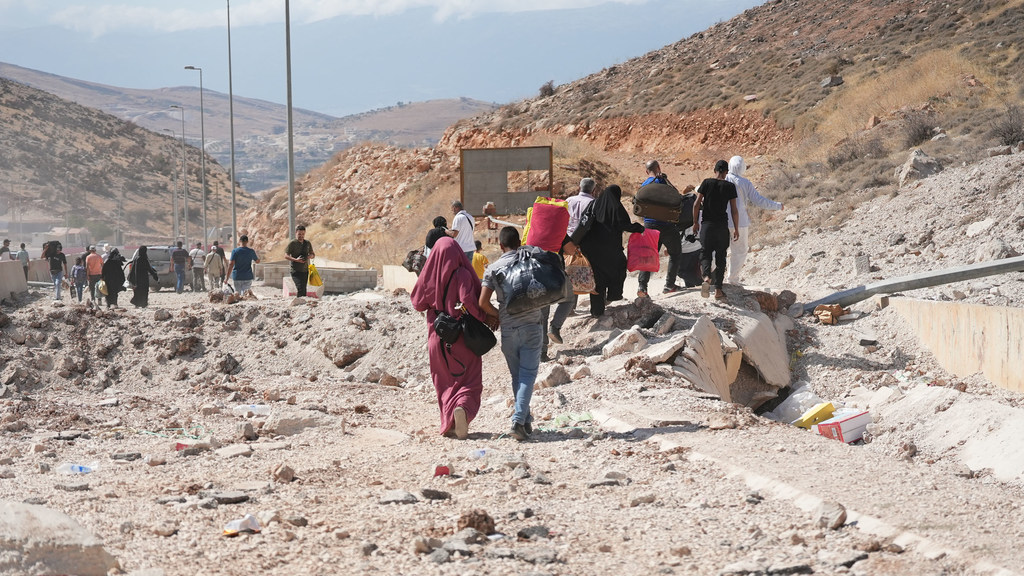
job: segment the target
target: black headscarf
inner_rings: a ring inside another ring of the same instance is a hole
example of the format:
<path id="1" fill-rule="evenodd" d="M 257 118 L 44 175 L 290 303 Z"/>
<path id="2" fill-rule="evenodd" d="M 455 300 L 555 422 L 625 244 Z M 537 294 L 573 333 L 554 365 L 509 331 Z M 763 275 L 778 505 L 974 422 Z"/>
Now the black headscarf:
<path id="1" fill-rule="evenodd" d="M 132 266 L 134 270 L 140 270 L 149 271 L 150 265 L 148 258 L 148 247 L 144 245 L 140 245 L 137 254 L 133 260 L 133 264 Z"/>
<path id="2" fill-rule="evenodd" d="M 622 189 L 617 185 L 612 185 L 605 188 L 594 202 L 594 214 L 596 221 L 606 226 L 609 230 L 618 231 L 628 230 L 630 226 L 631 221 L 629 216 L 621 201 Z"/>

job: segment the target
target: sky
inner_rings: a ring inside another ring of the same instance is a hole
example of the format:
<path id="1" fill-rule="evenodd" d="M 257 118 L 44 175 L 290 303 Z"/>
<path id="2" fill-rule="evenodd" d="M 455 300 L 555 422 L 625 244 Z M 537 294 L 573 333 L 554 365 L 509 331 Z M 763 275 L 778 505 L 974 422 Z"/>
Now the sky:
<path id="1" fill-rule="evenodd" d="M 761 3 L 757 0 L 290 0 L 292 82 L 294 106 L 340 116 L 412 101 L 461 97 L 501 103 L 535 96 L 540 86 L 551 79 L 558 86 L 682 39 Z M 228 92 L 227 10 L 230 2 L 233 93 L 278 103 L 286 102 L 285 0 L 0 0 L 0 61 L 63 76 L 120 87 L 151 89 L 199 84 L 197 72 L 184 70 L 185 65 L 202 67 L 204 88 Z"/>

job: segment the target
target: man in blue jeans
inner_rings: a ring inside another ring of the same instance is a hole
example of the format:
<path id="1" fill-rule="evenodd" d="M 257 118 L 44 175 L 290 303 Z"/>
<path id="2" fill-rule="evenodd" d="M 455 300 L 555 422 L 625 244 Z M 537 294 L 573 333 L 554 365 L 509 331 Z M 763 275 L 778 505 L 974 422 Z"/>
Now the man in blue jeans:
<path id="1" fill-rule="evenodd" d="M 504 306 L 504 293 L 498 276 L 513 262 L 521 243 L 517 228 L 506 226 L 499 232 L 499 242 L 503 255 L 485 270 L 479 306 L 487 315 L 487 323 L 495 330 L 500 324 L 501 334 L 501 347 L 510 371 L 514 401 L 511 434 L 517 441 L 526 441 L 532 433 L 532 416 L 530 412 L 530 403 L 539 366 L 544 333 L 544 320 L 540 308 L 513 315 L 508 313 Z M 491 295 L 496 293 L 500 309 L 495 309 L 491 302 Z"/>
<path id="2" fill-rule="evenodd" d="M 227 268 L 226 275 L 232 279 L 234 290 L 240 295 L 251 289 L 254 278 L 253 263 L 259 263 L 260 260 L 257 254 L 252 248 L 248 247 L 248 235 L 240 235 L 239 240 L 241 246 L 235 248 L 232 252 L 229 259 Z"/>
<path id="3" fill-rule="evenodd" d="M 179 240 L 176 244 L 176 249 L 172 251 L 170 256 L 176 276 L 176 286 L 175 291 L 179 294 L 183 293 L 185 282 L 185 275 L 186 267 L 189 261 L 189 255 L 187 251 L 183 249 L 183 242 Z"/>

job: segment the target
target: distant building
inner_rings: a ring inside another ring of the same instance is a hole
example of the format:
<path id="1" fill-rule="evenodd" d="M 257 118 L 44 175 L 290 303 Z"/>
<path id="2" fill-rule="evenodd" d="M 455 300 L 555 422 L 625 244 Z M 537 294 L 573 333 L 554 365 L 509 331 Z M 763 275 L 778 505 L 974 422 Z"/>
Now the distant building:
<path id="1" fill-rule="evenodd" d="M 75 228 L 56 227 L 44 232 L 37 232 L 32 234 L 31 244 L 34 246 L 40 246 L 45 242 L 56 240 L 62 243 L 66 251 L 71 247 L 84 247 L 89 245 L 92 241 L 90 231 L 86 228 Z"/>

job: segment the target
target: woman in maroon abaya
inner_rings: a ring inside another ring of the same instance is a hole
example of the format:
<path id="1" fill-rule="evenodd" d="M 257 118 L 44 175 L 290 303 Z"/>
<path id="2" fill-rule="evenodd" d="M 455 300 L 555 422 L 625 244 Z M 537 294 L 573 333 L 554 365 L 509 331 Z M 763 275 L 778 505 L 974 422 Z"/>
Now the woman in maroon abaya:
<path id="1" fill-rule="evenodd" d="M 416 310 L 426 311 L 428 334 L 428 349 L 432 379 L 437 395 L 441 419 L 440 434 L 465 439 L 468 433 L 468 426 L 479 410 L 482 391 L 482 359 L 466 347 L 462 335 L 453 345 L 445 345 L 433 329 L 433 323 L 440 310 L 457 318 L 461 315 L 456 309 L 456 304 L 462 302 L 469 313 L 484 322 L 485 316 L 477 307 L 482 285 L 463 251 L 451 237 L 444 237 L 437 240 L 419 276 L 411 295 L 412 304 Z"/>

